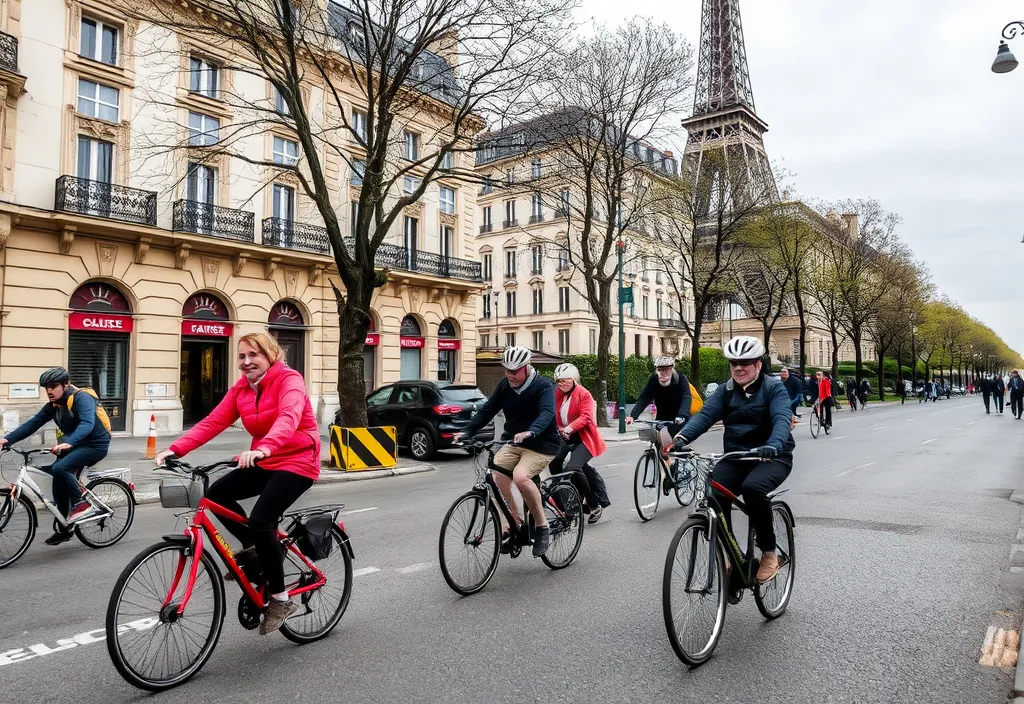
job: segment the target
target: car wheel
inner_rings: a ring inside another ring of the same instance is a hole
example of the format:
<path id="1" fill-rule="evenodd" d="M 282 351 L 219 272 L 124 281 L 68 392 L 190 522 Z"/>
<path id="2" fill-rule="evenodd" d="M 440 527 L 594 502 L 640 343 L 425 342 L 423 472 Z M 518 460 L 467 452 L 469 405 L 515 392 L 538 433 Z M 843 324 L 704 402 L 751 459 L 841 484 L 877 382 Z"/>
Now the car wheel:
<path id="1" fill-rule="evenodd" d="M 411 454 L 414 459 L 422 461 L 426 460 L 433 456 L 435 449 L 435 443 L 429 431 L 421 426 L 411 430 L 409 438 L 409 449 Z"/>

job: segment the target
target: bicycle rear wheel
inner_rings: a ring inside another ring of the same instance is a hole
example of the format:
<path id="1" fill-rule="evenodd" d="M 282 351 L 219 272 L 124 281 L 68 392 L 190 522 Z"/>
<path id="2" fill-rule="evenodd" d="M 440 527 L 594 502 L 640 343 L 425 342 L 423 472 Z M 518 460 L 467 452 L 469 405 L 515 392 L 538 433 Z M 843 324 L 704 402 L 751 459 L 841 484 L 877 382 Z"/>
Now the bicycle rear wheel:
<path id="1" fill-rule="evenodd" d="M 725 561 L 720 541 L 709 564 L 708 524 L 706 516 L 695 516 L 684 522 L 673 537 L 665 562 L 663 581 L 663 609 L 665 623 L 671 645 L 679 658 L 691 666 L 699 665 L 709 659 L 722 633 L 727 603 L 727 594 L 725 580 Z M 710 572 L 710 586 L 706 589 L 708 578 Z"/>
<path id="2" fill-rule="evenodd" d="M 29 500 L 23 495 L 14 500 L 10 488 L 0 488 L 0 569 L 7 567 L 17 561 L 27 550 L 34 538 L 37 524 L 37 516 L 35 508 Z"/>
<path id="3" fill-rule="evenodd" d="M 777 542 L 776 551 L 780 560 L 781 568 L 771 580 L 757 585 L 754 592 L 755 602 L 762 615 L 767 619 L 777 618 L 785 612 L 791 597 L 795 570 L 795 541 L 793 524 L 788 512 L 779 504 L 772 504 L 773 527 Z"/>
<path id="4" fill-rule="evenodd" d="M 545 501 L 544 508 L 550 529 L 550 542 L 547 552 L 540 558 L 550 569 L 557 570 L 566 567 L 574 560 L 578 553 L 582 543 L 585 522 L 583 515 L 581 498 L 575 487 L 567 483 L 553 486 L 549 499 Z"/>
<path id="5" fill-rule="evenodd" d="M 821 423 L 820 418 L 816 410 L 811 414 L 809 421 L 809 425 L 811 434 L 813 438 L 817 438 L 819 434 L 821 427 Z"/>
<path id="6" fill-rule="evenodd" d="M 114 545 L 127 533 L 133 521 L 135 509 L 134 499 L 128 486 L 120 480 L 109 478 L 93 481 L 87 487 L 97 499 L 111 510 L 110 515 L 95 521 L 89 521 L 75 526 L 75 531 L 79 539 L 87 546 L 98 549 Z"/>
<path id="7" fill-rule="evenodd" d="M 639 459 L 636 468 L 634 478 L 634 499 L 637 512 L 642 521 L 646 522 L 653 518 L 657 510 L 660 498 L 661 480 L 661 475 L 657 460 L 651 452 L 647 451 Z"/>
<path id="8" fill-rule="evenodd" d="M 447 512 L 442 524 L 439 539 L 439 555 L 442 574 L 449 587 L 459 594 L 466 596 L 477 593 L 487 584 L 495 572 L 499 558 L 500 536 L 500 525 L 496 510 L 487 500 L 487 494 L 473 490 L 459 497 Z"/>
<path id="9" fill-rule="evenodd" d="M 124 679 L 135 686 L 150 691 L 162 691 L 183 683 L 196 674 L 210 657 L 221 633 L 225 611 L 224 582 L 208 551 L 203 552 L 193 589 L 184 613 L 177 615 L 186 587 L 192 558 L 186 554 L 186 548 L 180 544 L 160 543 L 143 550 L 124 570 L 114 586 L 106 612 L 106 637 L 108 652 L 115 667 Z M 183 560 L 185 570 L 173 593 L 169 595 L 175 574 Z"/>
<path id="10" fill-rule="evenodd" d="M 284 622 L 280 630 L 287 639 L 300 644 L 309 643 L 324 637 L 338 624 L 347 608 L 351 595 L 353 577 L 351 556 L 342 531 L 333 524 L 330 531 L 332 546 L 328 557 L 314 563 L 327 579 L 326 583 L 318 589 L 294 597 L 300 608 Z M 285 558 L 285 583 L 288 590 L 315 582 L 315 578 L 305 565 L 295 560 L 289 551 Z"/>

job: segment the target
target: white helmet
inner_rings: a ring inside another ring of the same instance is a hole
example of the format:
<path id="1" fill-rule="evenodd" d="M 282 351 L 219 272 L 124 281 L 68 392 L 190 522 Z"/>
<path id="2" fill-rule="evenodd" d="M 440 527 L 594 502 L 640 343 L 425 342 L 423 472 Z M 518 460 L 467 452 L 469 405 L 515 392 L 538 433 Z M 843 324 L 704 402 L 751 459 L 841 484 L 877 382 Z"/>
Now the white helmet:
<path id="1" fill-rule="evenodd" d="M 504 368 L 511 371 L 515 371 L 522 368 L 530 363 L 532 356 L 531 351 L 527 348 L 519 346 L 511 346 L 504 349 L 501 363 Z"/>
<path id="2" fill-rule="evenodd" d="M 674 367 L 674 361 L 672 357 L 668 356 L 657 356 L 654 361 L 654 365 L 656 368 L 661 367 Z"/>
<path id="3" fill-rule="evenodd" d="M 580 384 L 580 374 L 578 368 L 574 365 L 570 363 L 563 363 L 555 368 L 553 377 L 556 381 L 562 379 L 571 379 Z"/>
<path id="4" fill-rule="evenodd" d="M 747 336 L 738 336 L 731 339 L 726 345 L 723 351 L 726 358 L 731 361 L 756 360 L 761 359 L 765 353 L 765 349 L 761 341 L 755 337 Z"/>

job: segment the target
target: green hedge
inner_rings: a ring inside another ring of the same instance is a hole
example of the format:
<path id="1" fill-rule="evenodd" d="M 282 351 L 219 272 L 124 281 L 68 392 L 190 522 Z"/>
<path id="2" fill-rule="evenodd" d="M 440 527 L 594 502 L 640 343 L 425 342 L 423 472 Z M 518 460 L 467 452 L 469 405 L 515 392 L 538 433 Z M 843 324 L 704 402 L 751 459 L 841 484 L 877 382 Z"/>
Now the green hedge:
<path id="1" fill-rule="evenodd" d="M 712 382 L 722 383 L 729 378 L 729 365 L 721 349 L 715 348 L 702 347 L 699 351 L 700 373 L 702 385 L 705 385 Z"/>

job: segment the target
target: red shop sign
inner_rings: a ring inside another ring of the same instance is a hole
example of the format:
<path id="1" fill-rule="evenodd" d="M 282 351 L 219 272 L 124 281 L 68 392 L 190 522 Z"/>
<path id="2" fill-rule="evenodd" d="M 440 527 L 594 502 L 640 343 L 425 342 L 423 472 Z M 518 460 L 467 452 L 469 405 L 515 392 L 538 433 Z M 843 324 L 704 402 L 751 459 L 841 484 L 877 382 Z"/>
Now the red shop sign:
<path id="1" fill-rule="evenodd" d="M 461 345 L 461 340 L 443 339 L 438 339 L 438 350 L 459 350 Z"/>
<path id="2" fill-rule="evenodd" d="M 77 330 L 120 333 L 130 333 L 133 329 L 133 318 L 129 316 L 75 312 L 70 314 L 69 321 L 69 330 Z"/>
<path id="3" fill-rule="evenodd" d="M 420 337 L 404 337 L 400 337 L 400 348 L 423 348 L 425 344 L 424 338 Z"/>
<path id="4" fill-rule="evenodd" d="M 379 346 L 379 333 L 367 333 L 364 345 L 367 346 Z"/>
<path id="5" fill-rule="evenodd" d="M 182 321 L 181 329 L 182 335 L 195 336 L 230 337 L 233 331 L 233 324 L 212 320 L 196 320 L 186 319 Z"/>

